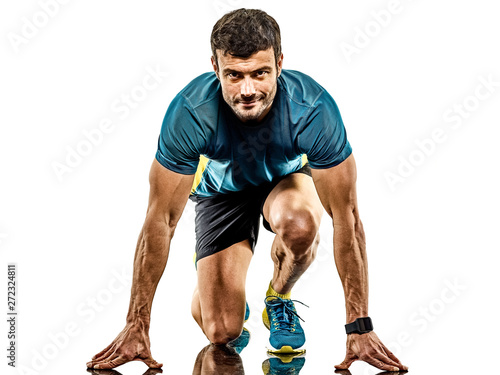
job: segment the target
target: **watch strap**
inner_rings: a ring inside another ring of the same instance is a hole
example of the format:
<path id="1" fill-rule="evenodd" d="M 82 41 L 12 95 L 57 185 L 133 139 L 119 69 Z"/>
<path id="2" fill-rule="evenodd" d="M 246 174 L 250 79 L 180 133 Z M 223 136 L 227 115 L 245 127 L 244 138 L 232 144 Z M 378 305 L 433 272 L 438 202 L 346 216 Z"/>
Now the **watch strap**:
<path id="1" fill-rule="evenodd" d="M 358 318 L 353 322 L 345 325 L 346 333 L 348 334 L 353 333 L 357 333 L 361 334 L 369 332 L 373 330 L 373 325 L 370 317 L 361 317 L 363 318 Z"/>

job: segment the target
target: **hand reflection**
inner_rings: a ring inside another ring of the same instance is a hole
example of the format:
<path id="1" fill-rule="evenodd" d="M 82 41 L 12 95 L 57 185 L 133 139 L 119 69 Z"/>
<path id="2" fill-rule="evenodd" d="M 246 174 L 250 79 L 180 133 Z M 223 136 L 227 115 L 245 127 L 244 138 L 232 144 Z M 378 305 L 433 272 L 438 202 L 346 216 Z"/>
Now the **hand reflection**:
<path id="1" fill-rule="evenodd" d="M 97 369 L 87 368 L 87 372 L 88 372 L 93 375 L 122 375 L 121 373 L 115 370 L 101 370 Z M 156 369 L 150 368 L 142 375 L 154 375 L 159 374 L 163 372 L 161 368 Z"/>
<path id="2" fill-rule="evenodd" d="M 214 374 L 221 375 L 243 375 L 245 374 L 241 358 L 233 348 L 226 347 L 225 345 L 216 345 L 210 344 L 201 350 L 196 359 L 193 370 L 193 375 L 210 375 Z"/>
<path id="3" fill-rule="evenodd" d="M 401 375 L 406 374 L 409 372 L 407 371 L 393 371 L 395 372 L 389 371 L 384 371 L 376 374 L 377 375 Z M 352 375 L 350 371 L 348 370 L 335 370 L 336 375 L 337 374 L 346 375 Z"/>

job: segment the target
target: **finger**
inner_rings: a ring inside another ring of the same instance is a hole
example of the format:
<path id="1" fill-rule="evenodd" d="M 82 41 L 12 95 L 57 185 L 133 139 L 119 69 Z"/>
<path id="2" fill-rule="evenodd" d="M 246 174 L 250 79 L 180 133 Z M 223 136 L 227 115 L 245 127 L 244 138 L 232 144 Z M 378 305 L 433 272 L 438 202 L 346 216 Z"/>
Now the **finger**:
<path id="1" fill-rule="evenodd" d="M 399 368 L 396 366 L 387 364 L 380 360 L 373 357 L 366 357 L 368 358 L 363 358 L 364 361 L 372 365 L 373 366 L 386 371 L 399 371 Z"/>
<path id="2" fill-rule="evenodd" d="M 113 359 L 117 358 L 119 356 L 114 352 L 114 348 L 112 346 L 106 353 L 99 357 L 87 363 L 87 367 L 91 368 L 95 368 L 95 365 L 102 362 L 106 362 Z"/>
<path id="3" fill-rule="evenodd" d="M 116 354 L 108 356 L 108 357 L 101 360 L 98 360 L 90 362 L 91 364 L 91 366 L 87 366 L 94 369 L 103 369 L 103 368 L 98 366 L 100 366 L 102 364 L 108 363 L 112 361 L 117 359 L 120 356 Z M 104 368 L 104 369 L 108 369 L 108 367 Z"/>
<path id="4" fill-rule="evenodd" d="M 402 368 L 399 367 L 401 364 L 391 359 L 385 355 L 381 353 L 376 353 L 376 354 L 372 356 L 377 359 L 386 364 L 394 366 L 398 368 L 398 370 Z"/>
<path id="5" fill-rule="evenodd" d="M 164 365 L 163 364 L 156 361 L 150 356 L 151 357 L 146 358 L 141 360 L 150 368 L 152 368 L 156 369 L 160 368 Z"/>
<path id="6" fill-rule="evenodd" d="M 111 360 L 99 363 L 94 366 L 95 369 L 111 369 L 119 366 L 127 362 L 129 362 L 129 360 L 122 356 L 120 356 L 116 358 Z"/>
<path id="7" fill-rule="evenodd" d="M 103 350 L 92 357 L 92 360 L 94 360 L 101 356 L 109 350 L 113 344 L 112 342 L 110 345 L 109 345 L 104 349 Z"/>
<path id="8" fill-rule="evenodd" d="M 94 369 L 97 364 L 103 362 L 107 361 L 106 360 L 100 361 L 96 361 L 98 360 L 94 361 L 87 362 L 87 368 L 92 369 Z"/>
<path id="9" fill-rule="evenodd" d="M 99 362 L 112 356 L 115 352 L 115 350 L 116 350 L 114 345 L 110 345 L 108 350 L 98 357 L 92 358 L 92 361 L 95 362 Z"/>
<path id="10" fill-rule="evenodd" d="M 352 352 L 348 352 L 343 362 L 338 365 L 335 365 L 334 367 L 339 370 L 344 370 L 349 368 L 352 363 L 358 359 L 358 357 Z"/>
<path id="11" fill-rule="evenodd" d="M 398 358 L 384 345 L 382 345 L 384 350 L 388 357 L 397 363 L 398 363 L 398 368 L 399 366 L 400 370 L 404 370 L 407 371 L 408 369 L 408 367 L 402 364 Z"/>

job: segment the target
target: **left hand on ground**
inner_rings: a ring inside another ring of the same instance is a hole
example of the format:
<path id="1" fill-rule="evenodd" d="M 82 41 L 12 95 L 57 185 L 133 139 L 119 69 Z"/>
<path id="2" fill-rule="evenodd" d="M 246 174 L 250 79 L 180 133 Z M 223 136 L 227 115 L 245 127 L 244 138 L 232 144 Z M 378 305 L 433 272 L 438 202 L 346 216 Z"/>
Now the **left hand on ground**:
<path id="1" fill-rule="evenodd" d="M 347 336 L 346 351 L 346 356 L 344 360 L 341 364 L 335 366 L 336 369 L 341 370 L 348 369 L 353 362 L 357 360 L 362 360 L 382 370 L 389 371 L 397 371 L 401 370 L 405 371 L 409 368 L 403 365 L 395 355 L 385 347 L 376 334 L 372 331 L 364 334 L 358 334 L 354 333 Z"/>

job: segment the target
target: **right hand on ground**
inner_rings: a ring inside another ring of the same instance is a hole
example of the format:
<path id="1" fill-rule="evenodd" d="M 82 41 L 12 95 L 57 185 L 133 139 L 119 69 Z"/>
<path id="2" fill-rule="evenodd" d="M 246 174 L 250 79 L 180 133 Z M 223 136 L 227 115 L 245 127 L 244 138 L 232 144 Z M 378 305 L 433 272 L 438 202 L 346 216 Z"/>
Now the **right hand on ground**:
<path id="1" fill-rule="evenodd" d="M 123 330 L 110 345 L 100 352 L 93 356 L 91 361 L 87 363 L 87 368 L 100 369 L 111 369 L 131 361 L 142 361 L 151 368 L 160 368 L 164 365 L 157 362 L 152 358 L 150 350 L 150 343 L 148 331 L 136 324 L 127 324 Z"/>

